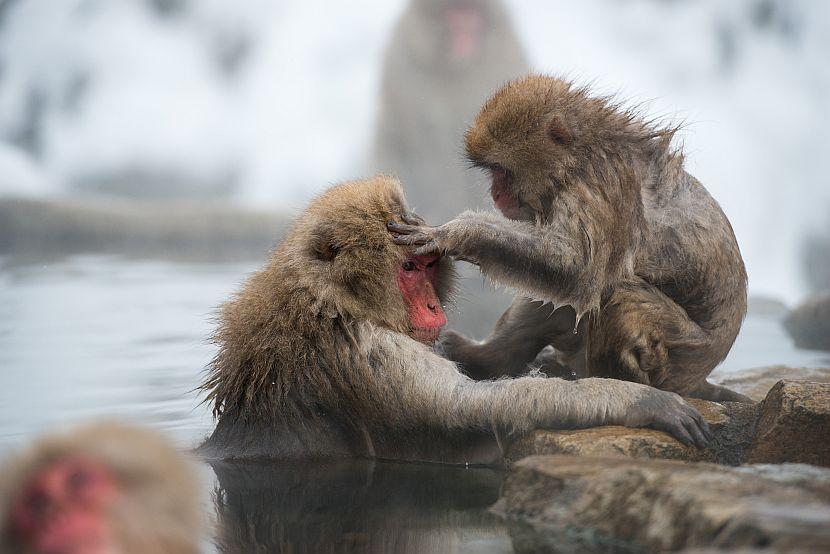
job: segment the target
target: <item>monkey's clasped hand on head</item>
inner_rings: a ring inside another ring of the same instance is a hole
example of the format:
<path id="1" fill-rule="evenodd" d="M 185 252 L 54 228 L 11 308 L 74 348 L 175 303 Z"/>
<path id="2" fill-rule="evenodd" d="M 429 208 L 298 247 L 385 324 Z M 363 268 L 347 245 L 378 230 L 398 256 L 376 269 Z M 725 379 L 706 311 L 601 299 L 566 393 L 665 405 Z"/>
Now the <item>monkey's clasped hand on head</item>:
<path id="1" fill-rule="evenodd" d="M 354 456 L 461 463 L 500 463 L 500 437 L 537 428 L 568 428 L 612 424 L 652 427 L 668 431 L 685 442 L 704 445 L 709 437 L 708 427 L 698 412 L 675 394 L 617 380 L 587 379 L 576 382 L 533 376 L 489 382 L 476 382 L 460 372 L 456 364 L 436 354 L 431 345 L 446 321 L 443 308 L 453 284 L 451 259 L 395 245 L 386 227 L 390 223 L 416 225 L 424 222 L 410 214 L 399 183 L 390 177 L 381 176 L 337 185 L 316 198 L 300 216 L 263 269 L 253 274 L 238 293 L 222 307 L 215 339 L 220 348 L 203 386 L 218 418 L 217 428 L 200 450 L 207 458 L 287 458 Z"/>
<path id="2" fill-rule="evenodd" d="M 523 372 L 542 346 L 552 344 L 578 374 L 623 379 L 705 399 L 749 401 L 746 397 L 707 382 L 706 377 L 731 349 L 746 311 L 746 272 L 731 226 L 716 202 L 695 178 L 684 171 L 682 153 L 670 146 L 676 129 L 659 128 L 613 103 L 554 77 L 530 76 L 506 85 L 485 103 L 465 137 L 469 161 L 490 173 L 492 199 L 501 214 L 465 212 L 442 226 L 430 227 L 410 222 L 389 225 L 396 244 L 417 246 L 416 255 L 446 254 L 478 265 L 484 274 L 521 292 L 486 340 L 478 342 L 448 331 L 444 346 L 448 356 L 477 378 Z"/>

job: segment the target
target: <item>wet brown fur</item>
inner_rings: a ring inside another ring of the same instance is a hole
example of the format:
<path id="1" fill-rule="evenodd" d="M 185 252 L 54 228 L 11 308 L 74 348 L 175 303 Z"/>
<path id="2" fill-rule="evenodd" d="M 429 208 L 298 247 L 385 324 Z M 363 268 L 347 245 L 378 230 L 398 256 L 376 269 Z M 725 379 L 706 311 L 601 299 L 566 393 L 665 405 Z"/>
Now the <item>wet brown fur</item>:
<path id="1" fill-rule="evenodd" d="M 489 377 L 506 358 L 519 368 L 533 358 L 515 351 L 541 336 L 570 355 L 592 375 L 630 380 L 692 396 L 742 398 L 715 390 L 704 379 L 729 352 L 746 312 L 746 272 L 731 226 L 716 202 L 696 179 L 683 170 L 683 152 L 671 145 L 677 129 L 646 121 L 636 112 L 555 77 L 532 75 L 506 85 L 486 102 L 466 135 L 467 155 L 476 167 L 508 169 L 512 175 L 512 192 L 521 209 L 521 221 L 467 212 L 441 230 L 445 249 L 479 264 L 484 273 L 534 298 L 574 307 L 578 315 L 588 314 L 587 355 L 576 353 L 571 330 L 563 334 L 560 310 L 555 318 L 519 297 L 511 308 L 512 316 L 501 321 L 491 337 L 479 344 L 455 333 L 449 336 L 448 351 L 455 360 Z M 509 240 L 493 240 L 500 233 Z"/>
<path id="2" fill-rule="evenodd" d="M 342 183 L 316 198 L 292 227 L 265 267 L 252 275 L 240 292 L 220 309 L 218 329 L 212 340 L 221 348 L 212 363 L 208 378 L 202 386 L 220 421 L 217 431 L 201 451 L 215 457 L 282 457 L 366 454 L 367 445 L 360 431 L 372 423 L 377 411 L 366 408 L 381 400 L 367 384 L 373 377 L 358 342 L 356 326 L 363 321 L 406 335 L 411 331 L 407 308 L 393 278 L 396 267 L 406 258 L 406 251 L 390 242 L 385 224 L 409 213 L 399 181 L 380 175 L 370 179 Z M 254 446 L 219 437 L 229 421 L 248 430 L 261 429 L 261 442 Z M 442 261 L 437 292 L 443 304 L 448 301 L 455 280 L 450 259 Z M 278 444 L 268 444 L 276 432 Z"/>
<path id="3" fill-rule="evenodd" d="M 655 426 L 682 436 L 684 424 L 693 435 L 700 415 L 676 396 L 630 383 L 591 379 L 576 383 L 533 376 L 492 382 L 476 382 L 463 375 L 453 363 L 437 355 L 431 348 L 412 339 L 406 304 L 395 282 L 395 271 L 409 256 L 412 248 L 396 246 L 386 228 L 387 221 L 401 221 L 409 212 L 398 181 L 384 175 L 334 186 L 311 202 L 263 268 L 255 273 L 220 311 L 218 329 L 214 337 L 219 349 L 202 387 L 218 418 L 216 430 L 199 451 L 206 458 L 295 458 L 348 456 L 478 463 L 499 463 L 499 433 L 521 432 L 537 427 L 576 427 L 612 423 Z M 445 301 L 453 282 L 449 258 L 440 261 L 437 295 Z"/>

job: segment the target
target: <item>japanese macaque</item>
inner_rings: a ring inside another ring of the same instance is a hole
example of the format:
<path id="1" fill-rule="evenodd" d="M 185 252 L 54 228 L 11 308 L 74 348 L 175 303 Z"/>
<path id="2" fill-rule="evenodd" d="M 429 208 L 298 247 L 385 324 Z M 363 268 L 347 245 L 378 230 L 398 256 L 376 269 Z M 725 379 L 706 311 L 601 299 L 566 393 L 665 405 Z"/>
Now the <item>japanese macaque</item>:
<path id="1" fill-rule="evenodd" d="M 481 105 L 496 87 L 527 72 L 529 65 L 502 0 L 412 0 L 395 27 L 384 55 L 378 115 L 369 166 L 371 170 L 394 174 L 406 185 L 410 206 L 428 221 L 445 221 L 462 210 L 483 204 L 479 189 L 481 176 L 468 168 L 463 159 L 463 132 Z M 458 293 L 459 309 L 448 312 L 451 327 L 482 338 L 511 301 L 504 290 L 495 290 L 483 281 L 475 268 L 465 265 L 459 269 Z"/>
<path id="2" fill-rule="evenodd" d="M 496 87 L 527 72 L 528 66 L 505 9 L 500 0 L 412 0 L 395 28 L 383 62 L 380 106 L 372 159 L 373 169 L 394 174 L 408 185 L 408 195 L 413 207 L 429 221 L 443 221 L 462 210 L 480 202 L 475 175 L 467 169 L 459 154 L 463 148 L 461 136 L 481 104 Z"/>
<path id="3" fill-rule="evenodd" d="M 670 144 L 676 129 L 659 127 L 586 90 L 554 77 L 532 75 L 507 84 L 486 102 L 465 137 L 468 160 L 490 173 L 492 200 L 502 214 L 467 212 L 439 227 L 391 224 L 398 245 L 420 245 L 416 255 L 443 253 L 477 264 L 486 276 L 521 292 L 488 339 L 478 344 L 457 333 L 448 335 L 444 351 L 473 374 L 493 376 L 516 370 L 536 355 L 539 344 L 552 344 L 581 375 L 618 378 L 709 400 L 749 400 L 741 395 L 707 382 L 706 377 L 730 350 L 745 316 L 747 275 L 732 228 L 715 200 L 696 179 L 683 170 L 683 154 Z"/>
<path id="4" fill-rule="evenodd" d="M 444 309 L 452 284 L 451 260 L 431 254 L 415 255 L 411 248 L 396 246 L 387 230 L 388 222 L 424 223 L 410 213 L 398 180 L 383 176 L 336 185 L 314 200 L 298 219 L 262 269 L 252 275 L 235 296 L 221 308 L 215 340 L 219 348 L 203 387 L 219 421 L 213 434 L 200 449 L 205 458 L 296 458 L 350 456 L 464 463 L 500 463 L 500 438 L 539 427 L 564 428 L 616 424 L 664 429 L 686 443 L 705 444 L 710 434 L 699 413 L 679 396 L 634 383 L 599 379 L 573 381 L 532 376 L 506 380 L 477 382 L 460 372 L 456 364 L 436 354 L 431 346 L 445 322 Z"/>
<path id="5" fill-rule="evenodd" d="M 203 516 L 194 469 L 174 448 L 154 433 L 118 424 L 87 425 L 69 434 L 44 438 L 4 468 L 0 477 L 0 518 L 1 525 L 0 552 L 27 554 L 141 554 L 151 552 L 163 554 L 198 553 L 203 534 Z"/>

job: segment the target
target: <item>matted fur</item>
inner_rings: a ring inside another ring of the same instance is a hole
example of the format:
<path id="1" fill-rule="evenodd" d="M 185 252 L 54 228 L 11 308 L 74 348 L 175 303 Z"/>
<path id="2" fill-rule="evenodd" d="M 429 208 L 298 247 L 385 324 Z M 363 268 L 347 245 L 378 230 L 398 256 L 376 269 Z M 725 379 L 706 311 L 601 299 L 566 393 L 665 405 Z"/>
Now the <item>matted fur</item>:
<path id="1" fill-rule="evenodd" d="M 699 414 L 674 395 L 631 383 L 590 379 L 575 383 L 536 377 L 476 383 L 427 346 L 412 339 L 407 307 L 395 282 L 395 271 L 411 253 L 411 248 L 396 246 L 386 228 L 387 221 L 401 221 L 408 211 L 398 180 L 383 176 L 336 185 L 312 201 L 268 261 L 221 310 L 215 340 L 220 348 L 203 386 L 219 420 L 213 434 L 199 450 L 207 458 L 279 458 L 355 456 L 452 462 L 491 463 L 499 462 L 498 432 L 521 432 L 536 427 L 574 427 L 613 423 L 654 426 L 679 432 L 673 425 L 695 426 Z M 438 296 L 445 301 L 453 280 L 449 258 L 439 260 Z"/>
<path id="2" fill-rule="evenodd" d="M 509 189 L 522 210 L 514 221 L 496 214 L 468 212 L 432 231 L 433 247 L 477 263 L 485 275 L 536 299 L 575 307 L 577 323 L 584 314 L 591 314 L 587 334 L 587 374 L 628 379 L 681 393 L 713 398 L 724 395 L 704 379 L 731 349 L 745 315 L 747 276 L 733 230 L 721 208 L 698 181 L 683 170 L 683 153 L 671 143 L 678 128 L 661 126 L 607 98 L 592 96 L 591 91 L 554 77 L 532 75 L 507 84 L 486 102 L 466 136 L 467 155 L 475 166 L 507 172 L 512 178 Z M 551 333 L 549 339 L 556 347 L 562 324 L 529 326 L 530 318 L 541 318 L 519 297 L 491 337 L 479 345 L 455 334 L 446 352 L 465 366 L 495 365 L 483 374 L 493 374 L 503 357 L 516 359 L 513 343 L 525 344 L 533 338 L 528 333 Z M 562 337 L 573 348 L 571 334 Z"/>

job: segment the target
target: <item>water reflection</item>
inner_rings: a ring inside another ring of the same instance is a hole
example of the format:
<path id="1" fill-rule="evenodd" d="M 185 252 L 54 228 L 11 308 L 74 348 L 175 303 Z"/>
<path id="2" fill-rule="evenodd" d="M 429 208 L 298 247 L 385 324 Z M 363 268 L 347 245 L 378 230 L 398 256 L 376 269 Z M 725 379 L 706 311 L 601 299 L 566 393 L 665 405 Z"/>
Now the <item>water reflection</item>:
<path id="1" fill-rule="evenodd" d="M 237 553 L 260 552 L 317 553 L 468 553 L 479 552 L 494 553 L 513 552 L 507 528 L 502 520 L 486 511 L 496 501 L 503 474 L 499 469 L 469 468 L 439 465 L 345 460 L 336 462 L 266 463 L 211 463 L 219 483 L 214 494 L 216 512 L 220 527 L 217 547 L 220 552 Z"/>

